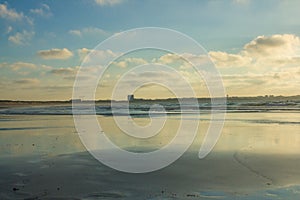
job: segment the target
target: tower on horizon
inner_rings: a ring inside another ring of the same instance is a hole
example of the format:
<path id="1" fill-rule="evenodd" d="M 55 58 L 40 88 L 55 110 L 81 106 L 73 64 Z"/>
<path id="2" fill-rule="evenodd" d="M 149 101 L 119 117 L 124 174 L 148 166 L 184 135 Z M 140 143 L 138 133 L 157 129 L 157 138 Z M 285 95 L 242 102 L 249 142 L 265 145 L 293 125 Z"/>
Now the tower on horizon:
<path id="1" fill-rule="evenodd" d="M 127 96 L 128 101 L 133 101 L 134 99 L 134 95 L 132 94 Z"/>

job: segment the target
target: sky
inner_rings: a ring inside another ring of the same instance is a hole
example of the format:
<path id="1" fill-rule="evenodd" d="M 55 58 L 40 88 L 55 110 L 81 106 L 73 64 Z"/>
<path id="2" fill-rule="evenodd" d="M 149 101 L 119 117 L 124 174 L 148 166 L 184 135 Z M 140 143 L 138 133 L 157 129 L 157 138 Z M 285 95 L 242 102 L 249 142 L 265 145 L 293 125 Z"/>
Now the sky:
<path id="1" fill-rule="evenodd" d="M 72 98 L 73 87 L 76 74 L 87 56 L 96 46 L 109 37 L 115 36 L 127 30 L 145 27 L 161 27 L 178 31 L 192 38 L 204 48 L 221 75 L 226 93 L 230 96 L 289 95 L 299 95 L 300 77 L 300 14 L 298 10 L 300 6 L 300 1 L 294 0 L 220 0 L 184 1 L 176 0 L 164 1 L 154 0 L 150 1 L 128 0 L 85 0 L 63 1 L 37 1 L 31 0 L 23 1 L 0 1 L 0 99 L 21 100 L 68 100 Z M 120 54 L 120 58 L 112 63 L 109 68 L 100 79 L 96 94 L 96 99 L 110 99 L 114 88 L 118 84 L 128 87 L 124 81 L 117 82 L 126 72 L 131 81 L 149 80 L 149 84 L 140 86 L 134 93 L 138 98 L 166 98 L 175 96 L 168 88 L 150 82 L 166 81 L 176 87 L 184 89 L 180 82 L 171 74 L 167 74 L 151 64 L 156 63 L 168 65 L 177 70 L 181 76 L 188 80 L 198 97 L 208 96 L 205 85 L 199 75 L 183 60 L 178 61 L 178 56 L 170 53 L 151 50 L 143 50 L 125 56 Z M 138 76 L 129 71 L 139 65 L 148 64 L 149 70 Z M 99 52 L 101 59 L 120 53 L 107 49 Z M 194 59 L 200 59 L 201 55 L 188 55 Z M 125 99 L 127 94 L 122 94 Z"/>

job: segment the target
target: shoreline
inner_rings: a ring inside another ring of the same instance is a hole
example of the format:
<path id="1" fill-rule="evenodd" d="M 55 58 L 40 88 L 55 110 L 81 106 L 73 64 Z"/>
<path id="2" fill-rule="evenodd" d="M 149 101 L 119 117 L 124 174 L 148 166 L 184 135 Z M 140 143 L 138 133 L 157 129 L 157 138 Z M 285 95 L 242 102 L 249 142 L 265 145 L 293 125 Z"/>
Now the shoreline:
<path id="1" fill-rule="evenodd" d="M 114 100 L 104 99 L 106 100 L 101 99 L 95 100 L 83 100 L 79 99 L 71 100 L 73 99 L 67 100 L 16 100 L 2 99 L 0 102 L 2 104 L 34 104 L 34 105 L 41 104 L 67 104 L 72 103 L 72 101 L 84 103 L 94 102 L 97 103 L 123 102 L 129 102 L 126 100 Z M 300 102 L 300 95 L 286 96 L 279 95 L 279 96 L 270 95 L 266 95 L 264 96 L 251 96 L 247 97 L 239 96 L 235 96 L 215 98 L 213 99 L 222 99 L 226 98 L 228 102 L 229 101 L 235 102 L 238 101 L 263 101 L 267 102 L 278 101 L 293 101 Z M 134 103 L 143 102 L 155 103 L 158 102 L 178 102 L 178 99 L 176 98 L 158 99 L 160 98 L 154 99 L 150 99 L 136 98 L 136 99 L 129 101 L 132 102 L 136 102 Z M 188 101 L 189 100 L 193 100 L 197 99 L 198 103 L 205 102 L 210 102 L 212 98 L 206 97 L 202 97 L 200 98 L 180 98 Z"/>

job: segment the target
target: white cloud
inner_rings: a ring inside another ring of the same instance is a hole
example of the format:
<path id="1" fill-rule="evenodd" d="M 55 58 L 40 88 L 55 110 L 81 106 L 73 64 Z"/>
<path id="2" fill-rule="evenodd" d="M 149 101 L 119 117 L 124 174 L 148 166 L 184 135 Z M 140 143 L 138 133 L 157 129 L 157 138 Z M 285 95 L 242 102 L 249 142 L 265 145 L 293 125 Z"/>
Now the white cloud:
<path id="1" fill-rule="evenodd" d="M 121 62 L 114 62 L 113 64 L 117 66 L 118 67 L 122 68 L 126 68 L 127 66 L 127 62 L 123 61 L 119 61 Z"/>
<path id="2" fill-rule="evenodd" d="M 41 58 L 49 60 L 50 59 L 59 59 L 61 60 L 68 59 L 73 56 L 73 53 L 66 48 L 61 49 L 53 48 L 55 49 L 46 50 L 42 50 L 37 52 L 37 53 Z"/>
<path id="3" fill-rule="evenodd" d="M 71 30 L 70 29 L 69 34 L 81 37 L 82 35 L 81 31 L 79 30 Z"/>
<path id="4" fill-rule="evenodd" d="M 114 98 L 118 99 L 122 99 L 122 97 L 125 97 L 132 88 L 138 89 L 137 96 L 141 95 L 146 98 L 167 98 L 174 95 L 170 90 L 178 92 L 179 97 L 189 97 L 193 96 L 191 90 L 195 92 L 195 94 L 200 95 L 200 90 L 201 93 L 206 91 L 205 86 L 197 73 L 186 71 L 168 70 L 164 68 L 152 66 L 154 67 L 148 67 L 149 71 L 143 69 L 143 70 L 138 69 L 125 74 L 117 82 L 106 86 L 109 87 L 116 85 L 118 85 L 118 93 Z"/>
<path id="5" fill-rule="evenodd" d="M 18 32 L 14 35 L 8 37 L 8 40 L 13 43 L 17 45 L 28 45 L 30 41 L 35 34 L 33 31 L 29 32 L 25 30 L 22 31 L 24 32 Z"/>
<path id="6" fill-rule="evenodd" d="M 258 73 L 252 73 L 229 75 L 223 75 L 223 80 L 225 84 L 227 92 L 230 94 L 239 95 L 247 95 L 247 96 L 255 94 L 256 95 L 274 94 L 277 95 L 294 95 L 299 94 L 297 85 L 299 85 L 300 75 L 296 73 L 299 72 L 299 68 L 289 68 L 288 70 L 284 70 L 280 72 L 271 72 L 256 74 Z"/>
<path id="7" fill-rule="evenodd" d="M 229 94 L 240 95 L 261 95 L 265 94 L 286 95 L 292 95 L 299 94 L 297 85 L 300 85 L 300 75 L 299 71 L 300 61 L 300 39 L 297 35 L 285 34 L 280 35 L 276 34 L 277 35 L 265 36 L 259 36 L 254 39 L 245 45 L 241 51 L 235 54 L 231 54 L 226 52 L 208 52 L 215 63 L 222 71 L 224 83 Z M 233 70 L 232 67 L 239 67 Z"/>
<path id="8" fill-rule="evenodd" d="M 52 69 L 50 72 L 50 73 L 58 75 L 74 75 L 76 74 L 78 69 L 79 69 L 78 65 L 77 67 L 71 68 L 72 67 L 64 68 Z"/>
<path id="9" fill-rule="evenodd" d="M 80 60 L 84 60 L 85 64 L 84 62 L 85 65 L 94 66 L 98 66 L 107 61 L 111 61 L 112 60 L 118 56 L 122 55 L 121 54 L 116 52 L 112 52 L 111 50 L 96 50 L 84 48 L 80 48 L 82 49 L 78 49 L 78 54 L 80 58 Z"/>
<path id="10" fill-rule="evenodd" d="M 252 59 L 250 57 L 241 55 L 239 54 L 232 54 L 224 52 L 217 51 L 217 52 L 212 51 L 208 53 L 210 55 L 212 59 L 218 67 L 240 67 L 247 66 L 251 63 Z"/>
<path id="11" fill-rule="evenodd" d="M 35 77 L 38 73 L 41 76 L 45 75 L 49 70 L 54 69 L 52 68 L 54 67 L 41 64 L 37 64 L 33 63 L 18 61 L 20 62 L 8 63 L 0 63 L 0 70 L 2 67 L 4 71 L 9 71 L 9 74 L 12 74 L 17 77 L 17 76 L 21 75 L 22 76 L 35 75 Z M 4 74 L 6 74 L 5 72 Z"/>
<path id="12" fill-rule="evenodd" d="M 95 0 L 96 4 L 97 4 L 101 6 L 112 6 L 123 3 L 123 0 Z"/>
<path id="13" fill-rule="evenodd" d="M 12 21 L 21 21 L 26 20 L 29 25 L 33 25 L 33 19 L 25 15 L 21 12 L 18 12 L 14 9 L 12 9 L 8 8 L 7 4 L 0 4 L 0 18 L 6 19 Z"/>
<path id="14" fill-rule="evenodd" d="M 80 36 L 78 37 L 85 36 L 101 36 L 105 35 L 105 36 L 109 34 L 109 33 L 102 29 L 95 27 L 88 27 L 84 28 L 79 30 L 80 29 L 74 29 L 69 31 L 69 34 L 76 36 Z"/>
<path id="15" fill-rule="evenodd" d="M 80 48 L 82 49 L 78 49 L 78 54 L 80 58 L 80 60 L 82 60 L 93 50 L 86 48 Z"/>
<path id="16" fill-rule="evenodd" d="M 41 7 L 39 8 L 34 9 L 30 9 L 30 12 L 37 15 L 44 17 L 48 17 L 52 16 L 52 14 L 50 8 L 47 4 L 41 4 Z"/>
<path id="17" fill-rule="evenodd" d="M 161 56 L 158 61 L 161 63 L 165 64 L 169 64 L 174 62 L 183 61 L 181 57 L 179 55 L 173 54 L 166 54 L 162 56 Z"/>
<path id="18" fill-rule="evenodd" d="M 232 54 L 225 52 L 217 52 L 212 51 L 208 53 L 218 67 L 260 67 L 260 68 L 269 66 L 273 68 L 285 66 L 290 65 L 295 65 L 300 64 L 300 39 L 298 36 L 289 34 L 282 34 L 284 35 L 259 36 L 245 45 L 242 50 L 236 54 Z"/>
<path id="19" fill-rule="evenodd" d="M 244 46 L 243 54 L 254 57 L 256 58 L 259 57 L 279 57 L 294 56 L 298 53 L 299 55 L 300 39 L 295 35 L 289 34 L 285 34 L 281 35 L 277 34 L 278 35 L 266 36 L 259 36 Z"/>
<path id="20" fill-rule="evenodd" d="M 149 63 L 145 60 L 141 58 L 125 58 L 124 60 L 117 62 L 112 63 L 118 67 L 123 68 L 129 67 L 127 66 L 131 65 L 137 66 L 140 65 L 146 64 Z"/>
<path id="21" fill-rule="evenodd" d="M 180 76 L 174 72 L 164 71 L 158 71 L 160 70 L 155 71 L 151 70 L 153 71 L 135 72 L 130 72 L 124 80 L 122 80 L 125 88 L 129 86 L 130 85 L 137 85 L 137 83 L 141 83 L 146 82 L 152 83 L 165 84 L 167 83 L 172 85 L 175 87 L 182 86 L 182 81 L 180 78 Z"/>
<path id="22" fill-rule="evenodd" d="M 6 4 L 0 4 L 0 17 L 3 18 L 10 20 L 17 21 L 17 20 L 21 20 L 25 17 L 24 16 L 22 12 L 20 13 L 17 12 L 13 9 L 9 9 Z"/>
<path id="23" fill-rule="evenodd" d="M 0 63 L 0 68 L 4 68 L 11 69 L 13 71 L 32 70 L 50 70 L 53 68 L 50 66 L 37 64 L 25 62 L 21 62 L 7 63 L 3 62 L 5 63 Z"/>
<path id="24" fill-rule="evenodd" d="M 22 62 L 16 62 L 12 64 L 11 63 L 10 67 L 12 70 L 17 71 L 21 69 L 25 69 L 23 68 L 30 69 L 36 69 L 37 67 L 37 65 L 32 63 Z"/>
<path id="25" fill-rule="evenodd" d="M 191 62 L 192 64 L 199 65 L 205 64 L 209 62 L 209 60 L 208 56 L 204 55 L 195 55 L 188 53 L 184 53 L 179 55 L 175 54 L 166 54 L 160 57 L 157 62 L 164 64 L 180 63 L 181 64 L 183 63 L 182 67 L 184 68 L 188 68 L 192 67 L 192 65 L 188 63 Z M 155 60 L 154 61 L 155 63 Z"/>

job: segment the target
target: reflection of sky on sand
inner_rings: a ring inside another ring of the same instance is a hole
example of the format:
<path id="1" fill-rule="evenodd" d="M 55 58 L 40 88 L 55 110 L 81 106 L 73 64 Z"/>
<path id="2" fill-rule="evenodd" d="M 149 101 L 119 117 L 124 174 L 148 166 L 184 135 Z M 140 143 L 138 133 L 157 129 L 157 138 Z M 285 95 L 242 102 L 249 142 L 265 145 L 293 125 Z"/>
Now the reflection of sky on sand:
<path id="1" fill-rule="evenodd" d="M 299 113 L 227 113 L 226 122 L 221 136 L 217 144 L 214 149 L 214 151 L 245 151 L 264 154 L 298 154 L 300 151 L 300 141 L 299 128 L 300 122 L 296 120 L 299 118 Z M 153 137 L 146 139 L 137 139 L 124 134 L 114 122 L 113 117 L 99 117 L 99 122 L 104 132 L 108 135 L 111 140 L 123 148 L 129 148 L 133 147 L 140 150 L 147 147 L 156 149 L 168 144 L 175 135 L 179 125 L 180 117 L 176 116 L 169 116 L 162 130 Z M 210 117 L 210 115 L 194 116 L 196 115 L 184 115 L 183 120 L 187 121 L 200 120 L 198 134 L 190 150 L 198 150 L 202 142 L 208 128 Z M 150 122 L 149 118 L 143 118 L 133 118 L 134 122 L 141 126 L 147 126 Z M 127 122 L 127 116 L 117 116 Z M 184 143 L 185 141 L 183 137 L 178 143 Z M 130 129 L 131 123 L 127 123 L 128 128 Z M 143 135 L 148 133 L 139 133 Z"/>
<path id="2" fill-rule="evenodd" d="M 46 116 L 24 115 L 22 116 L 0 116 L 0 122 L 1 126 L 0 131 L 0 155 L 5 157 L 10 156 L 16 156 L 49 155 L 55 155 L 67 153 L 72 153 L 84 150 L 78 137 L 75 130 L 72 118 L 72 116 Z"/>
<path id="3" fill-rule="evenodd" d="M 0 163 L 1 167 L 0 184 L 1 198 L 10 199 L 30 197 L 77 197 L 95 199 L 162 199 L 291 199 L 299 199 L 300 174 L 298 171 L 300 164 L 299 154 L 300 150 L 299 120 L 299 113 L 263 113 L 228 113 L 222 134 L 212 153 L 202 160 L 198 159 L 197 154 L 208 126 L 210 116 L 206 114 L 200 116 L 192 115 L 186 115 L 184 120 L 200 120 L 199 132 L 193 144 L 184 156 L 171 165 L 159 171 L 147 174 L 136 175 L 121 173 L 104 166 L 92 158 L 85 150 L 81 143 L 75 130 L 72 116 L 25 115 L 21 116 L 1 115 L 0 120 Z M 178 129 L 180 117 L 175 115 L 170 115 L 160 133 L 149 139 L 135 139 L 124 134 L 115 124 L 112 117 L 97 116 L 104 131 L 113 142 L 130 151 L 150 151 L 166 145 L 175 135 L 174 130 Z M 145 126 L 151 121 L 147 118 L 139 117 L 134 119 L 135 123 Z M 120 116 L 125 122 L 127 117 Z M 178 143 L 184 143 L 184 137 Z M 18 192 L 11 189 L 17 188 Z"/>
<path id="4" fill-rule="evenodd" d="M 299 113 L 280 113 L 238 113 L 240 114 L 231 113 L 227 114 L 226 124 L 221 137 L 219 141 L 220 145 L 215 150 L 219 149 L 222 150 L 230 149 L 235 150 L 244 151 L 261 154 L 279 155 L 284 154 L 294 154 L 298 155 L 300 151 L 300 145 L 299 124 L 300 126 L 299 117 Z M 240 146 L 242 148 L 236 148 Z"/>

